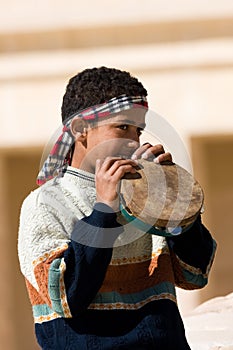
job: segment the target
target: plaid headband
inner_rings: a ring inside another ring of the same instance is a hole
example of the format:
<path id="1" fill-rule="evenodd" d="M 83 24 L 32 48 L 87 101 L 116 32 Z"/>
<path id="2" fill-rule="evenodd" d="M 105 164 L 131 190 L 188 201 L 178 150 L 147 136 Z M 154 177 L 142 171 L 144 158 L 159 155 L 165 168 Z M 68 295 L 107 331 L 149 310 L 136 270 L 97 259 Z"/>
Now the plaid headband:
<path id="1" fill-rule="evenodd" d="M 75 139 L 71 132 L 70 128 L 72 120 L 76 117 L 79 117 L 85 120 L 90 121 L 94 121 L 98 119 L 106 117 L 111 116 L 111 114 L 118 113 L 122 111 L 143 106 L 143 107 L 148 108 L 148 104 L 145 96 L 130 96 L 122 95 L 117 98 L 113 98 L 107 102 L 93 107 L 88 108 L 77 113 L 71 116 L 65 123 L 63 128 L 62 133 L 54 145 L 48 157 L 44 163 L 40 172 L 37 178 L 37 184 L 41 185 L 63 172 L 70 163 L 70 154 L 71 148 L 74 143 Z"/>

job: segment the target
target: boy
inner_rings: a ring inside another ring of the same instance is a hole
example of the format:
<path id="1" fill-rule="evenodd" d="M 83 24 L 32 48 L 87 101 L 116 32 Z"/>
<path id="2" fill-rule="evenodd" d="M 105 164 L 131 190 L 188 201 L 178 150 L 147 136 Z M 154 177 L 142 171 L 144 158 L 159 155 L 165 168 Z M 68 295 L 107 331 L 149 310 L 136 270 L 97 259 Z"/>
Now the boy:
<path id="1" fill-rule="evenodd" d="M 139 144 L 140 135 L 145 123 L 146 100 L 147 92 L 139 81 L 126 72 L 111 68 L 102 67 L 85 70 L 71 78 L 67 86 L 62 105 L 63 132 L 51 152 L 38 177 L 38 182 L 41 186 L 27 197 L 22 206 L 20 222 L 18 247 L 21 270 L 25 277 L 30 299 L 32 303 L 36 335 L 41 348 L 45 350 L 52 349 L 143 349 L 190 349 L 186 339 L 183 325 L 176 302 L 175 286 L 187 289 L 201 288 L 206 285 L 209 271 L 215 251 L 215 243 L 207 229 L 203 226 L 199 217 L 188 231 L 175 237 L 167 238 L 144 233 L 138 236 L 136 230 L 134 239 L 127 243 L 120 241 L 129 227 L 120 223 L 118 188 L 120 179 L 128 173 L 135 173 L 138 159 L 142 157 L 161 162 L 172 160 L 171 154 L 164 151 L 162 145 Z"/>

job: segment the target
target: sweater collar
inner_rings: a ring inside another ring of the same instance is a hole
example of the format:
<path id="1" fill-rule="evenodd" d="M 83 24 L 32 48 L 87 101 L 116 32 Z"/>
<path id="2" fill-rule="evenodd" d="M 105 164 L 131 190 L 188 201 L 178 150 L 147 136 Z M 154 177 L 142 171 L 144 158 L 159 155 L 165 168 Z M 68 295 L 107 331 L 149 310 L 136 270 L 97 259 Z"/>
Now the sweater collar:
<path id="1" fill-rule="evenodd" d="M 71 179 L 77 183 L 81 185 L 86 186 L 95 187 L 95 175 L 93 174 L 77 168 L 71 167 L 73 166 L 68 166 L 65 172 L 64 176 Z"/>

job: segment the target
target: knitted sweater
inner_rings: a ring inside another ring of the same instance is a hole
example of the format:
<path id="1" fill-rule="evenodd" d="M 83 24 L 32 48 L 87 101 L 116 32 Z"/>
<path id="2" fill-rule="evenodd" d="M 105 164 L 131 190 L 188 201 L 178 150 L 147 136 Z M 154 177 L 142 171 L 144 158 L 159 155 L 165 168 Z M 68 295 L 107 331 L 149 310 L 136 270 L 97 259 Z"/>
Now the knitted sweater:
<path id="1" fill-rule="evenodd" d="M 190 230 L 179 236 L 167 238 L 142 232 L 130 225 L 122 226 L 116 213 L 102 203 L 95 203 L 96 199 L 94 175 L 69 166 L 64 176 L 52 180 L 29 194 L 22 205 L 20 220 L 18 248 L 20 266 L 25 279 L 33 311 L 36 335 L 41 348 L 45 350 L 108 349 L 183 349 L 190 349 L 187 343 L 183 325 L 176 302 L 175 286 L 187 289 L 201 288 L 206 285 L 215 250 L 215 242 L 208 231 L 203 225 L 199 217 Z"/>

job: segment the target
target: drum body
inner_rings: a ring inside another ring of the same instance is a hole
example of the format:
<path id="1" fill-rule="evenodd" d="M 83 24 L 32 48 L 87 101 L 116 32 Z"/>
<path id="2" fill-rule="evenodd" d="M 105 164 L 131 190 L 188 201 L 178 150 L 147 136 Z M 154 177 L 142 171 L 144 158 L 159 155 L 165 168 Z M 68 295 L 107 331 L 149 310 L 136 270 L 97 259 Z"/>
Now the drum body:
<path id="1" fill-rule="evenodd" d="M 200 213 L 203 205 L 204 195 L 201 187 L 191 174 L 178 165 L 173 163 L 159 164 L 142 159 L 138 161 L 138 166 L 136 174 L 129 174 L 121 180 L 120 190 L 121 206 L 121 211 L 126 220 L 147 229 L 152 233 L 169 236 L 183 232 L 190 227 Z"/>

